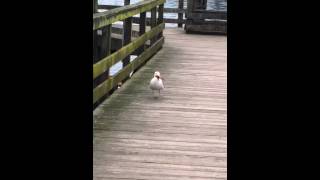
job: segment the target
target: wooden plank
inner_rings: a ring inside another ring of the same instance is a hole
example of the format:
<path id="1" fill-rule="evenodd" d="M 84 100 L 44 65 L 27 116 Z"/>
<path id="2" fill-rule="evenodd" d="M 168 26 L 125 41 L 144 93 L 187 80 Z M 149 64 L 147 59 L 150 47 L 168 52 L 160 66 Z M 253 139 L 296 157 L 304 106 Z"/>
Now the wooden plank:
<path id="1" fill-rule="evenodd" d="M 171 23 L 175 24 L 180 23 L 185 24 L 186 20 L 184 19 L 180 20 L 176 19 L 164 18 L 164 22 L 167 23 Z M 141 18 L 137 17 L 133 17 L 132 20 L 133 18 L 133 23 L 135 23 L 139 24 L 139 19 Z M 146 18 L 146 23 L 149 27 L 151 24 L 151 18 Z"/>
<path id="2" fill-rule="evenodd" d="M 201 147 L 212 148 L 227 148 L 227 136 L 211 136 L 197 135 L 179 134 L 177 133 L 173 136 L 168 136 L 168 134 L 162 133 L 143 133 L 145 134 L 132 132 L 127 131 L 123 132 L 96 130 L 95 131 L 95 135 L 96 141 L 95 145 L 99 145 L 99 141 L 104 145 L 110 142 L 120 142 L 123 138 L 123 143 L 129 145 L 128 141 L 134 141 L 136 142 L 131 144 L 136 144 L 140 146 L 150 145 L 150 143 L 154 145 L 162 145 L 162 149 L 167 149 L 171 146 L 178 146 L 183 148 L 198 147 L 200 151 Z M 226 116 L 219 122 L 226 124 L 225 122 Z M 153 118 L 158 119 L 155 117 L 149 117 L 144 120 L 148 120 Z M 111 117 L 103 117 L 104 119 L 109 118 L 118 118 L 113 116 Z M 168 116 L 164 119 L 168 120 L 170 116 Z M 103 121 L 102 119 L 98 119 L 99 122 Z M 139 119 L 144 119 L 141 115 Z M 134 119 L 130 121 L 137 121 Z M 107 138 L 109 139 L 102 139 Z M 186 119 L 188 118 L 183 118 Z M 138 146 L 133 146 L 136 147 Z"/>
<path id="3" fill-rule="evenodd" d="M 121 123 L 125 124 L 132 120 L 134 120 L 135 121 L 131 123 L 133 124 L 140 125 L 145 125 L 154 124 L 160 126 L 164 124 L 168 124 L 172 126 L 179 127 L 181 126 L 186 127 L 199 127 L 199 128 L 203 127 L 220 128 L 218 127 L 226 128 L 226 124 L 225 126 L 224 122 L 212 122 L 204 120 L 198 120 L 194 122 L 191 118 L 181 117 L 177 117 L 177 120 L 173 121 L 169 120 L 165 120 L 161 122 L 154 121 L 150 120 L 141 119 L 141 116 L 137 116 L 139 117 L 125 118 L 121 119 L 123 120 L 119 120 L 119 124 Z M 211 104 L 217 106 L 220 104 Z M 153 117 L 160 118 L 157 116 L 151 116 Z M 215 116 L 215 118 L 219 118 L 219 116 Z M 224 101 L 223 103 L 219 103 L 222 104 L 226 104 Z M 206 105 L 203 103 L 201 103 L 201 105 Z M 98 117 L 96 120 L 100 120 Z M 103 116 L 102 118 L 107 118 Z"/>
<path id="4" fill-rule="evenodd" d="M 214 180 L 226 180 L 226 178 L 222 178 L 218 177 L 221 175 L 218 175 L 212 178 L 213 177 L 202 177 L 190 175 L 182 175 L 176 176 L 178 175 L 162 174 L 158 174 L 160 173 L 153 174 L 153 172 L 140 172 L 142 173 L 137 172 L 137 170 L 128 169 L 128 173 L 124 173 L 123 170 L 111 171 L 103 171 L 105 172 L 96 177 L 94 177 L 94 180 L 109 180 L 113 178 L 118 178 L 124 180 L 128 179 L 133 180 L 131 179 L 140 180 L 151 180 L 149 179 L 156 180 L 163 180 L 165 176 L 165 180 Z"/>
<path id="5" fill-rule="evenodd" d="M 141 23 L 139 21 L 135 21 L 132 17 L 133 21 L 133 23 L 137 23 L 135 24 L 133 24 L 132 27 L 132 37 L 134 38 L 140 36 L 139 33 L 139 25 L 137 25 Z M 122 35 L 123 33 L 123 25 L 121 24 L 112 24 L 112 32 L 113 34 L 117 34 Z M 149 31 L 150 29 L 150 27 L 148 27 L 147 26 L 146 31 Z M 122 37 L 121 38 L 122 40 Z"/>
<path id="6" fill-rule="evenodd" d="M 180 8 L 164 8 L 164 13 L 181 13 L 182 14 L 186 13 L 186 9 Z"/>
<path id="7" fill-rule="evenodd" d="M 227 12 L 225 11 L 214 11 L 202 10 L 199 10 L 191 12 L 188 16 L 188 18 L 195 19 L 216 19 L 227 20 Z"/>
<path id="8" fill-rule="evenodd" d="M 120 166 L 124 168 L 127 167 L 132 167 L 143 168 L 148 167 L 152 169 L 172 170 L 180 170 L 191 171 L 210 172 L 226 172 L 227 168 L 221 167 L 216 167 L 196 166 L 192 166 L 180 165 L 168 164 L 154 163 L 140 162 L 136 162 L 116 161 L 109 162 L 111 161 L 109 161 L 101 167 L 111 166 L 109 167 L 120 167 Z M 96 167 L 98 166 L 93 166 Z"/>
<path id="9" fill-rule="evenodd" d="M 106 124 L 103 125 L 96 125 L 98 126 L 94 128 L 96 129 L 101 130 L 124 131 L 128 131 L 146 133 L 166 133 L 174 131 L 179 134 L 181 133 L 190 135 L 194 134 L 208 136 L 214 136 L 221 135 L 225 136 L 226 134 L 225 135 L 227 129 L 225 128 L 213 128 L 211 127 L 207 128 L 203 128 L 183 127 L 170 127 L 169 125 L 165 126 L 147 125 L 142 126 L 145 128 L 141 131 L 141 126 L 132 124 L 123 124 L 115 126 L 109 126 Z M 117 109 L 118 112 L 121 109 Z"/>
<path id="10" fill-rule="evenodd" d="M 225 21 L 211 21 L 211 22 L 204 21 L 202 22 L 198 22 L 186 23 L 186 27 L 185 29 L 187 33 L 193 33 L 191 32 L 199 33 L 197 32 L 204 33 L 213 33 L 226 34 L 227 32 L 227 22 Z"/>
<path id="11" fill-rule="evenodd" d="M 125 6 L 117 8 L 107 11 L 99 13 L 94 14 L 93 17 L 93 30 L 99 29 L 100 28 L 118 21 L 120 21 L 133 16 L 140 13 L 150 10 L 158 5 L 165 3 L 165 0 L 144 0 L 146 1 L 141 1 L 135 4 Z"/>
<path id="12" fill-rule="evenodd" d="M 170 19 L 164 18 L 164 22 L 167 23 L 174 23 L 174 24 L 178 23 L 185 24 L 186 23 L 186 19 L 179 20 L 177 19 Z"/>
<path id="13" fill-rule="evenodd" d="M 115 64 L 127 56 L 135 50 L 142 45 L 148 40 L 155 36 L 159 33 L 164 29 L 164 22 L 156 27 L 155 27 L 138 38 L 134 40 L 129 44 L 121 48 L 121 49 L 107 57 L 103 59 L 97 63 L 93 65 L 93 79 L 97 77 L 104 72 L 113 65 Z"/>
<path id="14" fill-rule="evenodd" d="M 143 155 L 143 154 L 139 156 L 134 154 L 106 154 L 97 153 L 93 158 L 94 164 L 99 164 L 106 163 L 110 161 L 117 161 L 138 162 L 146 162 L 164 164 L 164 163 L 169 164 L 179 165 L 192 166 L 197 166 L 218 167 L 227 167 L 226 158 L 207 157 L 201 156 L 181 156 L 183 155 L 178 156 L 174 155 L 170 156 L 164 155 L 158 154 L 160 155 Z M 145 171 L 149 170 L 146 166 Z"/>
<path id="15" fill-rule="evenodd" d="M 97 102 L 97 101 L 107 93 L 133 71 L 138 68 L 141 64 L 149 58 L 159 50 L 164 42 L 164 38 L 163 38 L 159 40 L 154 44 L 154 45 L 150 47 L 134 60 L 121 70 L 115 75 L 111 78 L 108 79 L 93 90 L 93 103 Z"/>
<path id="16" fill-rule="evenodd" d="M 164 12 L 167 13 L 185 13 L 186 11 L 187 10 L 182 8 L 184 7 L 180 8 L 164 8 Z M 100 5 L 99 4 L 98 9 L 112 9 L 121 7 L 123 6 L 115 5 Z"/>
<path id="17" fill-rule="evenodd" d="M 162 177 L 177 177 L 181 179 L 184 178 L 209 178 L 213 179 L 218 178 L 222 178 L 226 176 L 226 169 L 221 170 L 217 172 L 218 171 L 197 171 L 189 170 L 173 169 L 165 168 L 167 169 L 151 168 L 147 166 L 143 167 L 128 166 L 124 168 L 122 168 L 118 166 L 112 165 L 114 166 L 94 166 L 94 173 L 101 176 L 104 176 L 109 173 L 114 174 L 119 173 L 117 174 L 121 174 L 124 173 L 128 175 L 122 175 L 122 177 L 130 177 L 134 179 L 139 178 L 137 177 L 142 178 L 142 175 L 146 175 L 144 177 L 148 176 L 151 179 Z M 145 171 L 145 167 L 148 167 L 148 171 Z"/>
<path id="18" fill-rule="evenodd" d="M 100 4 L 102 5 L 98 5 L 98 9 L 107 9 L 108 10 L 118 8 L 123 6 L 115 5 L 104 5 Z"/>
<path id="19" fill-rule="evenodd" d="M 191 155 L 198 154 L 203 154 L 214 155 L 211 153 L 220 153 L 224 155 L 227 149 L 227 144 L 212 144 L 200 143 L 182 142 L 170 141 L 172 140 L 166 141 L 160 141 L 140 139 L 133 139 L 134 136 L 127 139 L 118 138 L 114 137 L 106 138 L 102 138 L 96 137 L 96 141 L 101 142 L 105 141 L 107 143 L 96 143 L 94 146 L 94 151 L 104 151 L 111 146 L 115 147 L 119 147 L 131 149 L 139 151 L 141 148 L 141 151 L 146 150 L 150 150 L 150 153 L 154 149 L 158 150 L 157 153 L 162 153 L 162 152 L 166 153 L 170 152 L 178 155 L 181 154 L 187 154 Z M 110 131 L 114 133 L 116 131 Z M 175 136 L 170 134 L 168 135 Z M 175 134 L 178 135 L 180 134 Z"/>
<path id="20" fill-rule="evenodd" d="M 108 79 L 104 82 L 98 86 L 93 90 L 93 103 L 95 103 L 108 92 L 113 88 L 113 80 L 114 79 L 110 78 Z"/>
<path id="21" fill-rule="evenodd" d="M 156 155 L 160 154 L 166 156 L 199 156 L 201 153 L 201 156 L 213 157 L 220 158 L 226 158 L 227 154 L 225 152 L 226 148 L 221 152 L 214 152 L 214 150 L 207 151 L 203 151 L 195 150 L 197 151 L 191 150 L 183 150 L 163 149 L 159 149 L 151 147 L 130 147 L 125 145 L 123 146 L 119 146 L 112 148 L 108 148 L 107 144 L 104 146 L 94 147 L 96 153 L 100 153 L 101 155 L 106 154 L 130 154 L 128 153 L 136 154 L 141 153 L 139 154 L 148 155 Z M 129 141 L 124 141 L 132 144 L 135 142 L 131 142 L 129 138 Z"/>

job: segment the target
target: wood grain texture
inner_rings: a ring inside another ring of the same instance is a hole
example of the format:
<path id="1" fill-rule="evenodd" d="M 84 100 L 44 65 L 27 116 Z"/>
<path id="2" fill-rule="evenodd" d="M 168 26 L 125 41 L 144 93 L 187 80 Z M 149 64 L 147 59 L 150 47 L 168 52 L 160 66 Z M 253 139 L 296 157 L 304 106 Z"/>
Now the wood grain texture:
<path id="1" fill-rule="evenodd" d="M 227 36 L 185 34 L 183 29 L 164 29 L 165 43 L 160 51 L 155 55 L 120 88 L 115 92 L 93 112 L 94 121 L 93 158 L 93 166 L 94 180 L 130 179 L 153 180 L 226 180 L 227 176 Z M 164 79 L 165 88 L 159 97 L 154 97 L 148 86 L 150 80 L 153 76 L 154 71 L 160 71 Z"/>

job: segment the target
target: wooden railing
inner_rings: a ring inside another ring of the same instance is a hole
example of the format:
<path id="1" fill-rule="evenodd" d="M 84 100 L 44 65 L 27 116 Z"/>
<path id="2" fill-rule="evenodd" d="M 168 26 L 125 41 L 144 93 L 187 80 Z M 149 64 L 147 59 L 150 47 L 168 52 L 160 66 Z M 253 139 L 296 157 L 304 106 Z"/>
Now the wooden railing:
<path id="1" fill-rule="evenodd" d="M 164 42 L 164 38 L 162 32 L 165 26 L 163 20 L 163 13 L 165 0 L 148 0 L 129 5 L 131 1 L 127 0 L 125 2 L 125 6 L 112 9 L 108 11 L 94 14 L 93 19 L 94 42 L 93 45 L 94 50 L 93 71 L 93 78 L 94 82 L 93 87 L 93 104 L 96 105 L 118 86 L 118 84 L 124 81 L 144 63 L 161 48 Z M 111 31 L 112 23 L 118 22 L 116 21 L 123 21 L 123 47 L 110 55 Z M 132 17 L 137 14 L 140 14 L 139 23 L 139 36 L 131 42 Z M 113 76 L 109 76 L 109 68 L 121 60 L 123 64 L 123 68 Z M 150 26 L 151 26 L 150 30 L 146 32 L 146 12 L 151 10 Z M 138 55 L 134 60 L 130 62 L 130 56 L 134 51 L 138 51 Z M 147 40 L 150 40 L 150 45 L 146 46 Z M 158 18 L 157 15 L 157 10 L 158 12 Z"/>
<path id="2" fill-rule="evenodd" d="M 185 24 L 186 20 L 185 18 L 184 20 L 184 16 L 187 10 L 187 9 L 182 8 L 184 7 L 184 0 L 179 0 L 178 7 L 179 8 L 164 8 L 164 13 L 176 13 L 178 14 L 178 18 L 177 19 L 165 18 L 164 17 L 164 22 L 167 23 L 171 23 L 178 24 L 178 27 L 182 27 L 182 24 Z M 103 9 L 110 10 L 112 9 L 121 7 L 122 6 L 112 5 L 97 5 L 98 9 Z M 139 23 L 139 17 L 133 17 L 133 23 Z M 147 24 L 148 25 L 150 24 L 151 18 L 146 18 Z"/>
<path id="3" fill-rule="evenodd" d="M 187 0 L 187 7 L 186 18 L 185 29 L 187 33 L 190 32 L 210 33 L 214 33 L 225 34 L 227 33 L 227 11 L 225 11 L 207 10 L 207 0 Z"/>

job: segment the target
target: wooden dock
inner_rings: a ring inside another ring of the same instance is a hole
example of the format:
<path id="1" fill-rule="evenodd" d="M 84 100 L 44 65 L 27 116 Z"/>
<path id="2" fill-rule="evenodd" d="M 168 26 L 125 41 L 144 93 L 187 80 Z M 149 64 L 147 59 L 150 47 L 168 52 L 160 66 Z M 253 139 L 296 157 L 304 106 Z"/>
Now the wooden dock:
<path id="1" fill-rule="evenodd" d="M 93 169 L 94 180 L 109 179 L 170 180 L 214 180 L 227 179 L 227 41 L 227 37 L 210 35 L 186 34 L 182 28 L 164 29 L 165 43 L 160 51 L 155 55 L 120 88 L 94 110 Z M 160 71 L 165 80 L 165 89 L 158 98 L 154 98 L 151 91 L 148 87 L 149 82 L 156 70 Z"/>

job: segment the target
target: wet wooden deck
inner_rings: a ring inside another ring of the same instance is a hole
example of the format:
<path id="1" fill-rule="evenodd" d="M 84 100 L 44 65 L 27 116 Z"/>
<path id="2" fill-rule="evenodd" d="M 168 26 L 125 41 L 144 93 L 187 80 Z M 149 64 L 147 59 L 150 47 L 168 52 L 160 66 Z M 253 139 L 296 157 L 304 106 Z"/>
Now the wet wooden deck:
<path id="1" fill-rule="evenodd" d="M 164 47 L 128 81 L 94 111 L 94 124 L 93 171 L 95 180 L 106 179 L 181 180 L 214 180 L 227 179 L 227 56 L 227 36 L 222 36 L 185 34 L 183 29 L 166 29 L 164 33 L 165 41 Z M 151 91 L 148 87 L 149 82 L 156 70 L 160 71 L 165 80 L 165 89 L 159 98 L 154 98 Z"/>

